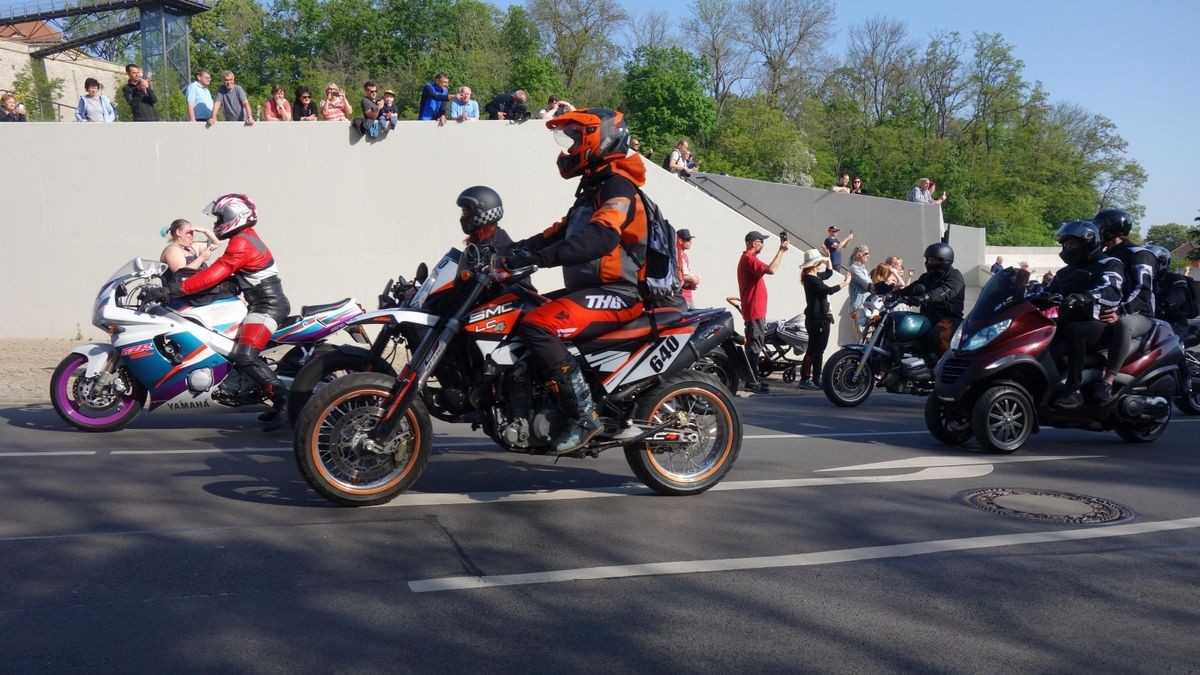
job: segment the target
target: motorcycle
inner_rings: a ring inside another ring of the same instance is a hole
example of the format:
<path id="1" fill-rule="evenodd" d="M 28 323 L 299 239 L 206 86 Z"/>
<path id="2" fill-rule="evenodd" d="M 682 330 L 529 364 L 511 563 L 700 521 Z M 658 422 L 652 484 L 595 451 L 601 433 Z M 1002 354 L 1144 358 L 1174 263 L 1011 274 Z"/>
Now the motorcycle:
<path id="1" fill-rule="evenodd" d="M 1178 410 L 1187 415 L 1200 415 L 1200 348 L 1200 322 L 1192 321 L 1187 327 L 1185 334 L 1179 336 L 1182 342 L 1184 350 L 1184 360 L 1181 364 L 1181 377 L 1189 386 L 1182 387 L 1175 400 Z"/>
<path id="2" fill-rule="evenodd" d="M 869 321 L 858 343 L 844 345 L 826 361 L 821 374 L 823 392 L 831 402 L 841 407 L 852 407 L 860 405 L 867 400 L 876 386 L 882 386 L 892 393 L 908 393 L 921 396 L 927 395 L 933 390 L 933 369 L 938 357 L 931 352 L 922 339 L 934 327 L 929 318 L 917 312 L 896 310 L 897 306 L 908 301 L 909 294 L 920 295 L 925 291 L 919 283 L 901 293 L 884 296 L 877 308 L 872 303 Z"/>
<path id="3" fill-rule="evenodd" d="M 935 393 L 926 400 L 925 423 L 936 440 L 956 446 L 974 436 L 987 451 L 1013 453 L 1043 426 L 1101 431 L 1113 430 L 1128 442 L 1153 442 L 1167 429 L 1171 416 L 1171 400 L 1187 383 L 1179 368 L 1183 357 L 1180 341 L 1167 323 L 1155 320 L 1152 330 L 1142 337 L 1118 374 L 1116 397 L 1107 405 L 1065 409 L 1048 405 L 1062 383 L 1061 370 L 1048 349 L 1057 329 L 1056 314 L 1061 298 L 1026 294 L 1027 272 L 1010 269 L 997 274 L 985 285 L 974 308 L 954 336 L 951 349 L 937 365 Z M 1107 364 L 1103 351 L 1088 354 L 1083 375 L 1084 386 L 1100 380 Z"/>
<path id="4" fill-rule="evenodd" d="M 88 344 L 77 347 L 61 361 L 51 377 L 50 398 L 57 413 L 66 423 L 85 431 L 115 431 L 129 424 L 144 408 L 148 411 L 213 412 L 258 405 L 265 410 L 261 388 L 235 370 L 227 358 L 248 308 L 237 296 L 226 296 L 201 306 L 191 304 L 167 305 L 143 301 L 141 292 L 149 285 L 158 285 L 167 268 L 162 262 L 136 258 L 119 268 L 101 287 L 94 306 L 92 324 L 111 335 L 111 344 Z M 276 330 L 263 354 L 286 386 L 313 354 L 328 347 L 323 343 L 333 333 L 346 329 L 355 340 L 366 341 L 364 330 L 348 323 L 364 311 L 352 298 L 329 304 L 305 307 Z"/>
<path id="5" fill-rule="evenodd" d="M 336 503 L 354 506 L 378 504 L 391 499 L 417 481 L 431 453 L 431 415 L 445 421 L 471 424 L 503 449 L 524 454 L 553 456 L 552 439 L 570 422 L 558 408 L 548 385 L 535 376 L 530 352 L 513 331 L 524 314 L 547 300 L 517 282 L 535 272 L 536 265 L 508 271 L 491 248 L 468 245 L 465 250 L 451 249 L 434 268 L 407 307 L 376 312 L 362 320 L 393 327 L 414 353 L 396 378 L 379 373 L 356 373 L 339 378 L 318 389 L 295 422 L 294 453 L 302 474 L 316 492 Z M 564 456 L 593 457 L 610 448 L 623 447 L 628 464 L 641 481 L 661 494 L 698 494 L 718 483 L 731 469 L 741 447 L 742 425 L 731 393 L 712 376 L 689 368 L 700 358 L 719 348 L 750 377 L 749 364 L 729 311 L 714 309 L 685 312 L 666 308 L 649 310 L 637 319 L 595 340 L 570 346 L 591 389 L 605 429 L 587 445 Z"/>

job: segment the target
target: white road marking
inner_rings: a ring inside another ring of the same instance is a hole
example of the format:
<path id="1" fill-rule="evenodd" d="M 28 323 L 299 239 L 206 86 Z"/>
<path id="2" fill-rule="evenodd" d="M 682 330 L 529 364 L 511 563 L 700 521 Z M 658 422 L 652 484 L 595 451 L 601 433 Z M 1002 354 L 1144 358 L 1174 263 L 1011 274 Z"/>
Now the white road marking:
<path id="1" fill-rule="evenodd" d="M 1049 531 L 929 541 L 788 555 L 606 566 L 517 574 L 470 577 L 449 577 L 412 581 L 407 585 L 414 593 L 474 589 L 587 580 L 598 580 L 645 576 L 672 575 L 819 565 L 883 559 L 1001 547 L 1100 539 L 1195 528 L 1200 527 L 1200 517 L 1140 523 L 1084 529 Z"/>
<path id="2" fill-rule="evenodd" d="M 1015 463 L 1100 458 L 1107 457 L 1100 455 L 1078 456 L 1029 456 L 999 457 L 992 455 L 981 455 L 976 457 L 948 456 L 927 456 L 841 467 L 817 470 L 816 472 L 854 471 L 888 469 L 960 466 L 986 464 Z"/>
<path id="3" fill-rule="evenodd" d="M 640 484 L 606 487 L 558 490 L 536 490 L 459 493 L 428 493 L 410 492 L 401 494 L 391 501 L 371 508 L 482 504 L 517 502 L 570 500 L 657 494 Z M 838 485 L 962 479 L 984 476 L 994 471 L 990 465 L 974 465 L 962 467 L 928 468 L 907 474 L 876 476 L 854 476 L 742 481 L 724 481 L 711 488 L 712 492 L 740 490 L 805 487 Z"/>
<path id="4" fill-rule="evenodd" d="M 86 456 L 98 454 L 96 451 L 31 451 L 29 452 L 12 452 L 0 453 L 0 457 L 32 457 L 55 456 Z"/>
<path id="5" fill-rule="evenodd" d="M 188 449 L 167 449 L 145 450 L 116 450 L 111 452 L 112 455 L 174 455 L 197 454 L 224 454 L 247 453 L 292 453 L 292 448 L 234 448 L 230 449 L 210 448 L 190 448 Z"/>
<path id="6" fill-rule="evenodd" d="M 928 435 L 929 432 L 925 430 L 917 431 L 886 431 L 819 433 L 807 434 L 764 434 L 744 435 L 743 439 L 793 439 L 816 438 L 841 438 L 873 436 L 914 435 L 923 434 Z"/>

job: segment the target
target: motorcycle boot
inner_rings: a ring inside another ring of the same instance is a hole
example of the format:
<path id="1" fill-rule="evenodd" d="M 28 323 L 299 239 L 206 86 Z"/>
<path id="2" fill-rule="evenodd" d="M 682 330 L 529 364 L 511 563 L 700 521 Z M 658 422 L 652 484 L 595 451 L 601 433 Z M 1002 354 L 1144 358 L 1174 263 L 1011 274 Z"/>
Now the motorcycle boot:
<path id="1" fill-rule="evenodd" d="M 562 412 L 571 421 L 552 441 L 555 454 L 565 454 L 580 449 L 604 429 L 595 410 L 590 389 L 576 363 L 569 361 L 556 365 L 552 388 L 556 390 Z"/>
<path id="2" fill-rule="evenodd" d="M 258 350 L 245 343 L 238 343 L 230 353 L 229 360 L 247 377 L 257 383 L 263 392 L 265 398 L 272 402 L 272 410 L 261 414 L 257 419 L 265 423 L 264 430 L 271 431 L 281 428 L 285 422 L 286 389 L 274 370 L 263 360 Z"/>

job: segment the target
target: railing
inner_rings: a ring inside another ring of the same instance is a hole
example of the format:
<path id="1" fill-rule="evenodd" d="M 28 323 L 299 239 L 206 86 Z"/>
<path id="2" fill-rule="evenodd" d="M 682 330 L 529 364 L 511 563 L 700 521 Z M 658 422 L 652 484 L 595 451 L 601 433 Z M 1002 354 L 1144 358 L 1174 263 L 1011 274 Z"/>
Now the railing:
<path id="1" fill-rule="evenodd" d="M 47 121 L 40 119 L 45 112 L 52 112 L 54 116 L 54 121 L 73 120 L 76 107 L 54 101 L 44 101 L 34 98 L 25 104 L 27 117 L 31 121 Z M 0 88 L 0 94 L 12 94 L 19 97 L 20 92 Z"/>
<path id="2" fill-rule="evenodd" d="M 762 221 L 767 221 L 781 232 L 786 232 L 804 247 L 809 248 L 817 248 L 795 233 L 723 186 L 709 179 L 702 173 L 693 173 L 687 180 L 705 193 L 768 230 Z M 742 213 L 743 209 L 751 209 L 756 215 Z"/>
<path id="3" fill-rule="evenodd" d="M 199 12 L 211 9 L 216 0 L 28 0 L 23 3 L 0 7 L 0 24 L 8 24 L 51 19 L 127 8 L 148 6 L 160 4 Z"/>

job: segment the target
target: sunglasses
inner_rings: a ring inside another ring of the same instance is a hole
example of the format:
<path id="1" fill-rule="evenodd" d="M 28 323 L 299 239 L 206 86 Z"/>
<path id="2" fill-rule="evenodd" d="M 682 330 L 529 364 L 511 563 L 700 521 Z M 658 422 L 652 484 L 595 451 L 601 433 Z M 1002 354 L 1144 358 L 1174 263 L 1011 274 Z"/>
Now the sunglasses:
<path id="1" fill-rule="evenodd" d="M 309 95 L 302 95 L 300 98 L 303 100 L 307 100 L 311 99 L 311 96 Z"/>

